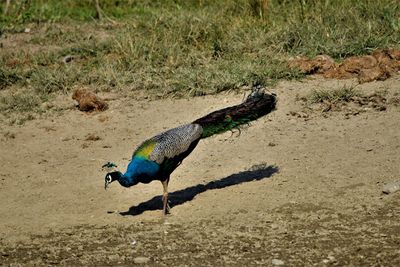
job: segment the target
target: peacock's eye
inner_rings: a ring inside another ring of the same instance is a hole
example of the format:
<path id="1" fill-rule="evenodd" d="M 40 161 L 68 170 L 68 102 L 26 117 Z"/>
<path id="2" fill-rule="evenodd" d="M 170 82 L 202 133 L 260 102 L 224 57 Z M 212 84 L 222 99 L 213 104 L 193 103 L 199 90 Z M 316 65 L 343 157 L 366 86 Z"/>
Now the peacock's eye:
<path id="1" fill-rule="evenodd" d="M 112 180 L 111 175 L 107 175 L 106 179 L 109 184 Z"/>

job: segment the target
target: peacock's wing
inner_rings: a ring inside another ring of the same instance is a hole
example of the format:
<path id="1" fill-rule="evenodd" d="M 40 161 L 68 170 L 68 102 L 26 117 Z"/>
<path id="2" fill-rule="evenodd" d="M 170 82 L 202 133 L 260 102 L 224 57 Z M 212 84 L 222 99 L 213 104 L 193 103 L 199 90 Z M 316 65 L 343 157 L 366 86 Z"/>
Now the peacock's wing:
<path id="1" fill-rule="evenodd" d="M 175 158 L 187 152 L 193 143 L 198 142 L 202 134 L 202 127 L 197 124 L 187 124 L 171 129 L 160 134 L 156 136 L 151 139 L 155 143 L 154 148 L 152 152 L 149 156 L 149 159 L 154 161 L 159 164 L 163 163 L 166 159 L 170 159 Z"/>
<path id="2" fill-rule="evenodd" d="M 169 130 L 164 132 L 149 139 L 142 143 L 134 152 L 133 157 L 141 157 L 155 162 L 161 165 L 166 159 L 171 159 L 176 157 L 188 151 L 192 144 L 200 139 L 203 130 L 201 126 L 197 124 L 187 124 Z"/>

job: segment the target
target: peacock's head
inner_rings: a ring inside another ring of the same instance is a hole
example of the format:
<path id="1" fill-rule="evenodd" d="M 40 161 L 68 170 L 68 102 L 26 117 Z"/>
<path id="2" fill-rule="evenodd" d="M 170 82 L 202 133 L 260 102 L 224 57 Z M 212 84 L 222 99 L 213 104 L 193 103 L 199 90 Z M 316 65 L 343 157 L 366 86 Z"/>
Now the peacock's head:
<path id="1" fill-rule="evenodd" d="M 111 172 L 106 174 L 105 179 L 105 190 L 107 189 L 108 185 L 112 183 L 113 181 L 118 180 L 121 175 L 122 174 L 118 171 L 114 171 L 116 172 Z"/>

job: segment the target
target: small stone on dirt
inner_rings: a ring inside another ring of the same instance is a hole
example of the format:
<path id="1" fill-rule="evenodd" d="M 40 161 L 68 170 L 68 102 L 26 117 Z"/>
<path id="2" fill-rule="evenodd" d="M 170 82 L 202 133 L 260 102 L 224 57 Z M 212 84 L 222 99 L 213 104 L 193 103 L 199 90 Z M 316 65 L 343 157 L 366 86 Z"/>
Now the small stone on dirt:
<path id="1" fill-rule="evenodd" d="M 108 258 L 108 260 L 113 261 L 115 261 L 119 259 L 119 256 L 117 255 L 109 255 Z"/>
<path id="2" fill-rule="evenodd" d="M 133 259 L 134 263 L 139 264 L 144 264 L 149 262 L 150 260 L 149 258 L 145 257 L 137 257 Z"/>
<path id="3" fill-rule="evenodd" d="M 334 256 L 330 255 L 328 255 L 328 259 L 331 261 L 335 261 L 336 260 Z"/>
<path id="4" fill-rule="evenodd" d="M 272 265 L 276 266 L 280 266 L 284 265 L 284 261 L 277 259 L 272 259 Z"/>
<path id="5" fill-rule="evenodd" d="M 384 186 L 382 191 L 384 192 L 382 193 L 388 194 L 393 193 L 399 190 L 400 190 L 400 179 L 399 181 L 395 181 L 387 184 L 385 185 Z"/>
<path id="6" fill-rule="evenodd" d="M 65 56 L 63 59 L 63 63 L 67 64 L 67 63 L 71 62 L 74 58 L 73 56 L 69 55 Z"/>
<path id="7" fill-rule="evenodd" d="M 269 226 L 273 229 L 278 229 L 279 227 L 279 225 L 274 223 Z"/>

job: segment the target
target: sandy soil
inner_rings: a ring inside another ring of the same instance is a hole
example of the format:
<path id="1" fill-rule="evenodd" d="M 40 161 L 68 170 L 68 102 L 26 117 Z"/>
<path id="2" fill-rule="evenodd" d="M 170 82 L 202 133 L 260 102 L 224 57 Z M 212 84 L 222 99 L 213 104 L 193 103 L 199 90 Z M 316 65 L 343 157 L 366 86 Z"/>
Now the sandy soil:
<path id="1" fill-rule="evenodd" d="M 52 264 L 81 265 L 129 265 L 142 263 L 150 266 L 191 265 L 240 265 L 244 266 L 282 264 L 289 266 L 400 266 L 400 192 L 387 195 L 381 194 L 384 183 L 400 180 L 400 107 L 390 106 L 383 112 L 368 108 L 356 113 L 307 111 L 306 116 L 292 116 L 298 112 L 304 112 L 304 108 L 298 98 L 314 88 L 339 88 L 345 84 L 356 84 L 355 80 L 341 81 L 325 81 L 317 78 L 302 82 L 282 82 L 274 89 L 280 100 L 275 112 L 255 122 L 240 135 L 228 133 L 204 140 L 174 173 L 170 182 L 171 213 L 164 220 L 161 215 L 161 183 L 157 182 L 126 189 L 114 183 L 108 191 L 104 190 L 104 173 L 100 167 L 107 161 L 115 162 L 124 170 L 135 147 L 144 139 L 164 130 L 193 120 L 216 109 L 239 103 L 244 96 L 235 94 L 201 97 L 191 99 L 146 101 L 113 95 L 109 110 L 99 113 L 88 114 L 72 109 L 27 122 L 22 126 L 9 126 L 3 122 L 0 132 L 0 160 L 2 167 L 0 174 L 0 265 L 47 265 Z M 391 92 L 399 91 L 400 79 L 399 75 L 383 82 L 372 82 L 358 87 L 365 92 L 384 90 Z M 56 100 L 55 105 L 66 107 L 73 105 L 70 95 Z"/>

